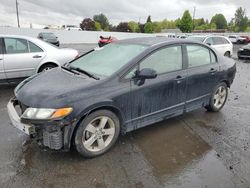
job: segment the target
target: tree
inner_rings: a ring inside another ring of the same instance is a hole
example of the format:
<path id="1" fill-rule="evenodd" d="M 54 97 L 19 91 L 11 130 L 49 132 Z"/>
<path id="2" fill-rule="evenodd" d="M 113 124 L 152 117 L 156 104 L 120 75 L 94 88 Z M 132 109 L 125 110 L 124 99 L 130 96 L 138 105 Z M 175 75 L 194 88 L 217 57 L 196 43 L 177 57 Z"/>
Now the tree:
<path id="1" fill-rule="evenodd" d="M 153 22 L 153 32 L 156 33 L 160 33 L 162 28 L 161 26 L 161 22 Z"/>
<path id="2" fill-rule="evenodd" d="M 188 33 L 192 31 L 192 18 L 188 10 L 186 10 L 183 15 L 181 19 L 179 24 L 177 25 L 179 25 L 179 29 L 183 32 Z"/>
<path id="3" fill-rule="evenodd" d="M 129 22 L 121 22 L 121 24 L 120 22 L 116 28 L 117 31 L 120 32 L 132 32 L 132 31 L 129 26 L 128 23 Z"/>
<path id="4" fill-rule="evenodd" d="M 150 23 L 148 22 L 152 23 L 150 14 L 147 19 L 146 23 Z"/>
<path id="5" fill-rule="evenodd" d="M 133 32 L 137 32 L 139 30 L 139 26 L 138 23 L 134 22 L 135 21 L 130 21 L 128 24 L 128 26 L 131 30 Z"/>
<path id="6" fill-rule="evenodd" d="M 226 29 L 227 27 L 227 22 L 223 14 L 217 14 L 213 16 L 211 20 L 211 23 L 215 23 L 217 29 Z"/>
<path id="7" fill-rule="evenodd" d="M 246 15 L 246 10 L 241 7 L 237 9 L 235 13 L 235 17 L 234 19 L 236 28 L 238 28 L 235 30 L 240 31 L 245 31 L 247 27 L 248 21 L 248 17 Z"/>
<path id="8" fill-rule="evenodd" d="M 101 25 L 100 23 L 95 21 L 95 30 L 97 31 L 101 31 L 102 30 Z"/>
<path id="9" fill-rule="evenodd" d="M 144 32 L 147 33 L 153 33 L 153 24 L 151 22 L 147 22 L 144 27 Z"/>
<path id="10" fill-rule="evenodd" d="M 80 24 L 80 26 L 82 30 L 93 31 L 95 30 L 95 22 L 90 18 L 87 18 L 83 19 L 83 20 Z"/>
<path id="11" fill-rule="evenodd" d="M 101 26 L 102 29 L 104 30 L 108 30 L 109 26 L 110 26 L 109 23 L 108 19 L 105 15 L 101 13 L 102 14 L 96 15 L 93 16 L 93 20 L 96 22 L 99 22 Z"/>

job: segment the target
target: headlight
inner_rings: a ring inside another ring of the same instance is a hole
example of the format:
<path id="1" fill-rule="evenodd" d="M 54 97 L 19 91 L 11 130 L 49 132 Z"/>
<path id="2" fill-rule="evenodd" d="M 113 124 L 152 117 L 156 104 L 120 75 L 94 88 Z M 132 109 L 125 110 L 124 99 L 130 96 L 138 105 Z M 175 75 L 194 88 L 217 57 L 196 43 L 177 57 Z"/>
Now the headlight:
<path id="1" fill-rule="evenodd" d="M 23 112 L 22 118 L 29 119 L 35 119 L 39 120 L 52 119 L 60 118 L 64 117 L 68 115 L 72 112 L 73 109 L 71 108 L 62 108 L 58 109 L 40 108 L 27 108 L 24 113 Z"/>
<path id="2" fill-rule="evenodd" d="M 239 51 L 243 51 L 244 49 L 243 48 L 239 48 Z"/>

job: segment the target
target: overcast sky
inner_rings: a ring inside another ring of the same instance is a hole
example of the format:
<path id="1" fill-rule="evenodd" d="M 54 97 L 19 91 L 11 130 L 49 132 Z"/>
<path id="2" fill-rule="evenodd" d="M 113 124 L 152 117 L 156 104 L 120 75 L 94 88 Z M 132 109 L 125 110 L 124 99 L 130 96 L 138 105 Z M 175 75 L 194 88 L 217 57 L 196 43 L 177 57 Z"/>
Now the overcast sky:
<path id="1" fill-rule="evenodd" d="M 221 13 L 225 15 L 226 18 L 229 22 L 234 15 L 236 9 L 241 6 L 247 9 L 247 15 L 250 16 L 250 4 L 249 0 L 18 0 L 19 4 L 20 22 L 21 26 L 26 27 L 31 23 L 34 25 L 56 25 L 73 24 L 78 25 L 82 19 L 88 17 L 92 18 L 94 14 L 104 13 L 110 21 L 110 23 L 115 25 L 122 21 L 129 21 L 131 20 L 145 22 L 148 15 L 151 15 L 152 21 L 157 21 L 165 19 L 176 19 L 182 16 L 184 10 L 188 9 L 192 15 L 194 5 L 196 8 L 196 18 L 203 17 L 210 20 L 213 15 L 217 13 Z M 16 26 L 16 15 L 15 0 L 0 0 L 0 26 L 7 25 Z"/>

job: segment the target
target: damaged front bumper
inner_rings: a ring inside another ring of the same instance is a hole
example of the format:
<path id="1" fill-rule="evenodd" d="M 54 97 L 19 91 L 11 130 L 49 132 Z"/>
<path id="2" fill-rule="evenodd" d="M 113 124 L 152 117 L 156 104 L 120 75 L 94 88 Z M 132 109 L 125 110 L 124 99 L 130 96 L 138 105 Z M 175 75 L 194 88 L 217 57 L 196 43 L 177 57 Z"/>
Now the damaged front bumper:
<path id="1" fill-rule="evenodd" d="M 45 121 L 41 121 L 37 120 L 33 121 L 25 119 L 26 120 L 22 120 L 21 115 L 23 113 L 20 107 L 20 105 L 18 101 L 14 98 L 8 102 L 7 107 L 9 118 L 10 116 L 11 124 L 15 127 L 31 137 L 32 138 L 36 139 L 40 146 L 41 145 L 47 147 L 54 150 L 61 150 L 68 151 L 70 147 L 70 142 L 71 134 L 73 130 L 70 123 L 66 122 L 65 120 Z"/>

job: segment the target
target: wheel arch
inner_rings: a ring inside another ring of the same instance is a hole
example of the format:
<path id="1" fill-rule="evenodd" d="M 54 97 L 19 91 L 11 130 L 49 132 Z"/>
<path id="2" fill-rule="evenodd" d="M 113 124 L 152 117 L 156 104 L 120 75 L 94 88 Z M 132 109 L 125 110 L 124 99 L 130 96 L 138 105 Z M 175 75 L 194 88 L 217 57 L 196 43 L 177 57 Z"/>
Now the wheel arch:
<path id="1" fill-rule="evenodd" d="M 42 67 L 47 66 L 45 65 L 50 65 L 51 64 L 57 66 L 57 67 L 60 66 L 59 63 L 57 63 L 53 61 L 50 61 L 43 63 L 39 65 L 36 72 L 39 73 Z"/>
<path id="2" fill-rule="evenodd" d="M 90 107 L 79 115 L 79 117 L 76 122 L 74 127 L 70 135 L 69 142 L 70 145 L 69 148 L 73 145 L 73 141 L 74 137 L 75 134 L 77 129 L 82 121 L 90 114 L 96 111 L 101 110 L 108 110 L 114 113 L 118 118 L 120 122 L 121 133 L 125 133 L 124 121 L 124 117 L 123 114 L 120 109 L 115 106 L 111 104 L 101 104 L 94 107 Z"/>

